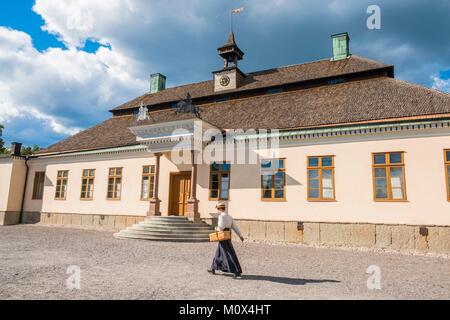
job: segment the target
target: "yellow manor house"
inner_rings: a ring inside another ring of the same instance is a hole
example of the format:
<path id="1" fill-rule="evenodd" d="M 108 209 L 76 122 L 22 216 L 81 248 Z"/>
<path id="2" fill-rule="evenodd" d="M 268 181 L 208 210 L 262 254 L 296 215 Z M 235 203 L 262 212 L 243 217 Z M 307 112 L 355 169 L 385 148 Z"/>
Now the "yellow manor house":
<path id="1" fill-rule="evenodd" d="M 99 125 L 79 133 L 26 158 L 20 156 L 20 144 L 13 143 L 10 156 L 0 158 L 0 224 L 34 223 L 114 230 L 118 238 L 179 241 L 204 241 L 216 220 L 215 205 L 224 202 L 248 239 L 442 253 L 450 253 L 450 94 L 394 79 L 394 66 L 349 54 L 349 36 L 345 33 L 332 36 L 333 57 L 318 61 L 249 73 L 242 72 L 237 65 L 245 56 L 231 33 L 226 44 L 217 50 L 224 63 L 223 68 L 213 73 L 213 80 L 165 89 L 166 79 L 162 74 L 151 75 L 150 92 L 111 110 L 112 117 Z M 203 151 L 212 146 L 245 152 L 256 156 L 256 161 L 242 163 L 229 158 L 209 163 L 199 160 Z M 268 137 L 277 143 L 255 148 L 253 142 Z M 179 162 L 179 154 L 189 160 Z"/>

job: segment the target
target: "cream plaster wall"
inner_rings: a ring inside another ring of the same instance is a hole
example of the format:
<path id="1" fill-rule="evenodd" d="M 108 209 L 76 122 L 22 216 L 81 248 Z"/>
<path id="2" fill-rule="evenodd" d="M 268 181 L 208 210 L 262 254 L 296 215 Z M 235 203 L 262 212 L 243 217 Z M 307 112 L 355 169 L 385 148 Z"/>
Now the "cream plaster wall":
<path id="1" fill-rule="evenodd" d="M 142 169 L 143 165 L 155 165 L 155 157 L 150 153 L 133 153 L 103 156 L 86 156 L 59 158 L 44 158 L 31 161 L 25 207 L 25 211 L 30 212 L 63 213 L 94 214 L 109 215 L 125 215 L 146 216 L 149 209 L 149 202 L 140 200 L 141 190 Z M 161 213 L 167 216 L 168 212 L 170 172 L 191 171 L 191 166 L 187 164 L 175 165 L 170 159 L 170 154 L 166 154 L 161 157 L 161 163 L 159 195 L 161 200 Z M 121 201 L 111 201 L 106 199 L 107 189 L 108 169 L 114 167 L 123 167 L 122 196 Z M 94 197 L 92 201 L 80 201 L 82 174 L 82 169 L 96 169 L 96 173 L 94 185 Z M 61 170 L 69 170 L 68 191 L 66 200 L 55 200 L 55 188 L 57 172 Z M 35 174 L 38 170 L 46 172 L 43 200 L 32 200 L 33 185 Z"/>
<path id="2" fill-rule="evenodd" d="M 154 165 L 155 161 L 150 153 L 133 153 L 125 155 L 125 154 L 103 156 L 91 156 L 59 158 L 44 158 L 30 161 L 30 174 L 28 183 L 25 207 L 25 211 L 31 212 L 60 213 L 67 213 L 113 215 L 146 215 L 149 208 L 149 202 L 140 200 L 142 169 L 143 165 Z M 122 196 L 120 201 L 107 201 L 107 183 L 109 167 L 123 167 Z M 92 201 L 80 201 L 82 174 L 82 169 L 96 169 L 94 188 L 94 196 Z M 56 178 L 58 170 L 69 170 L 67 200 L 55 200 L 55 190 Z M 36 171 L 46 171 L 43 201 L 31 201 L 34 177 Z"/>
<path id="3" fill-rule="evenodd" d="M 25 200 L 24 211 L 29 212 L 42 212 L 43 200 L 33 200 L 32 198 L 34 182 L 35 174 L 37 172 L 46 172 L 47 166 L 44 162 L 39 160 L 37 161 L 33 160 L 29 162 L 29 173 L 26 192 L 25 196 Z M 49 179 L 46 173 L 44 184 L 44 193 L 52 191 L 46 187 L 53 185 Z M 54 194 L 54 189 L 52 190 L 53 194 Z"/>
<path id="4" fill-rule="evenodd" d="M 448 128 L 428 131 L 426 137 L 424 132 L 411 132 L 406 135 L 399 133 L 389 133 L 389 135 L 365 136 L 305 140 L 301 146 L 280 148 L 279 157 L 286 158 L 287 174 L 286 202 L 262 202 L 260 190 L 260 171 L 257 165 L 250 166 L 236 165 L 232 166 L 229 211 L 235 218 L 242 219 L 291 221 L 372 223 L 427 225 L 450 225 L 450 204 L 447 200 L 445 180 L 443 150 L 450 147 L 450 133 Z M 389 152 L 392 151 L 405 151 L 407 202 L 377 202 L 373 201 L 372 161 L 371 156 L 373 152 Z M 306 166 L 307 156 L 335 155 L 335 166 L 336 202 L 307 202 L 307 171 Z M 208 169 L 206 165 L 200 172 L 199 183 L 200 212 L 203 218 L 209 218 L 216 202 L 206 200 L 208 196 Z"/>
<path id="5" fill-rule="evenodd" d="M 260 198 L 260 172 L 259 165 L 232 165 L 229 211 L 237 219 L 288 221 L 365 223 L 428 225 L 450 225 L 450 202 L 447 201 L 444 168 L 443 150 L 450 147 L 450 130 L 448 129 L 417 131 L 362 136 L 358 135 L 334 138 L 306 139 L 299 144 L 289 146 L 283 145 L 279 153 L 280 157 L 286 158 L 287 174 L 287 202 L 262 202 Z M 136 152 L 102 156 L 91 156 L 43 159 L 30 161 L 30 173 L 27 190 L 25 210 L 33 212 L 94 214 L 115 215 L 146 215 L 150 204 L 140 200 L 141 176 L 142 166 L 155 164 L 155 158 L 149 153 Z M 406 183 L 408 202 L 374 202 L 373 197 L 372 168 L 371 156 L 373 152 L 391 152 L 404 150 L 406 166 Z M 335 155 L 335 168 L 336 202 L 307 202 L 306 164 L 307 156 Z M 160 186 L 161 211 L 163 215 L 168 215 L 170 172 L 191 171 L 190 164 L 175 165 L 167 153 L 161 159 Z M 209 218 L 217 202 L 208 200 L 209 176 L 209 165 L 199 165 L 197 193 L 201 218 Z M 123 192 L 121 201 L 106 201 L 107 176 L 109 167 L 124 167 Z M 82 169 L 96 169 L 94 201 L 80 201 Z M 67 201 L 54 200 L 57 170 L 70 170 Z M 43 201 L 32 201 L 31 196 L 35 171 L 47 171 Z M 3 164 L 2 175 L 8 176 L 10 168 Z M 2 182 L 0 186 L 0 192 L 5 195 L 6 185 Z"/>
<path id="6" fill-rule="evenodd" d="M 9 198 L 9 191 L 11 179 L 12 167 L 13 167 L 11 159 L 0 159 L 0 212 L 7 211 L 8 204 Z"/>
<path id="7" fill-rule="evenodd" d="M 26 168 L 24 160 L 18 159 L 7 158 L 0 160 L 0 211 L 6 211 L 17 212 L 21 209 L 23 189 L 24 185 Z"/>
<path id="8" fill-rule="evenodd" d="M 25 161 L 20 159 L 14 159 L 11 172 L 11 178 L 9 190 L 9 198 L 8 202 L 7 211 L 11 211 L 16 212 L 21 210 L 22 203 L 23 197 L 23 193 L 25 182 L 26 168 Z"/>

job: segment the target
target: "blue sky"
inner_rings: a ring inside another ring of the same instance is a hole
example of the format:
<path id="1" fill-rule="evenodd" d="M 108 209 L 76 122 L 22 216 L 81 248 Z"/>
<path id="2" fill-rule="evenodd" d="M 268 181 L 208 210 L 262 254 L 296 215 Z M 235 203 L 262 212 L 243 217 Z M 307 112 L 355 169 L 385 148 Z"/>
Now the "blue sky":
<path id="1" fill-rule="evenodd" d="M 32 37 L 34 46 L 39 50 L 44 50 L 50 47 L 65 47 L 62 43 L 57 40 L 55 36 L 41 30 L 41 26 L 43 26 L 44 22 L 41 17 L 32 11 L 32 7 L 34 4 L 34 0 L 21 0 L 17 1 L 2 1 L 0 4 L 0 25 L 9 27 L 10 28 L 23 31 L 27 33 Z"/>
<path id="2" fill-rule="evenodd" d="M 239 45 L 247 53 L 241 68 L 247 72 L 327 58 L 331 55 L 331 34 L 346 31 L 350 33 L 352 53 L 395 65 L 397 78 L 445 91 L 450 90 L 450 2 L 437 0 L 389 0 L 375 1 L 381 8 L 381 30 L 370 30 L 366 27 L 367 7 L 375 2 L 366 0 L 325 0 L 317 1 L 295 0 L 218 0 L 212 1 L 152 0 L 36 0 L 0 1 L 0 109 L 0 123 L 5 126 L 4 138 L 7 145 L 12 141 L 20 141 L 27 145 L 47 146 L 110 117 L 108 110 L 148 90 L 148 78 L 151 73 L 161 72 L 168 77 L 168 85 L 172 86 L 211 79 L 211 72 L 220 68 L 222 63 L 216 53 L 216 48 L 224 43 L 229 31 L 229 9 L 245 6 L 244 12 L 235 18 L 235 31 Z"/>
<path id="3" fill-rule="evenodd" d="M 41 16 L 35 13 L 32 8 L 35 3 L 35 0 L 19 0 L 15 1 L 11 0 L 1 1 L 0 9 L 1 7 L 0 16 L 0 25 L 28 33 L 32 37 L 34 46 L 38 51 L 43 51 L 51 47 L 62 48 L 66 48 L 63 42 L 59 41 L 57 37 L 54 35 L 44 31 L 41 28 L 45 23 Z M 86 45 L 79 49 L 92 53 L 96 51 L 99 47 L 101 45 L 94 41 L 86 41 Z"/>

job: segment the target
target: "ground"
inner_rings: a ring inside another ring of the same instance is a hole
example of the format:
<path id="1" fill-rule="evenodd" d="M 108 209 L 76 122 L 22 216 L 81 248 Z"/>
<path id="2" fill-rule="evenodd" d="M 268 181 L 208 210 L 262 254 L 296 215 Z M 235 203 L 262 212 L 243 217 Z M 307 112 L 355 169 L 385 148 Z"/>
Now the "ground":
<path id="1" fill-rule="evenodd" d="M 450 259 L 443 257 L 417 256 L 394 253 L 365 252 L 336 249 L 313 248 L 296 245 L 249 243 L 234 243 L 245 273 L 242 280 L 235 280 L 228 276 L 207 274 L 206 270 L 210 265 L 216 245 L 209 243 L 194 244 L 164 243 L 114 239 L 112 233 L 106 232 L 33 226 L 0 227 L 0 299 L 307 299 L 450 299 Z M 66 273 L 69 266 L 79 266 L 81 271 L 80 290 L 68 290 L 66 281 L 71 275 Z M 381 290 L 368 290 L 367 281 L 371 275 L 366 273 L 369 266 L 378 266 L 381 273 Z"/>

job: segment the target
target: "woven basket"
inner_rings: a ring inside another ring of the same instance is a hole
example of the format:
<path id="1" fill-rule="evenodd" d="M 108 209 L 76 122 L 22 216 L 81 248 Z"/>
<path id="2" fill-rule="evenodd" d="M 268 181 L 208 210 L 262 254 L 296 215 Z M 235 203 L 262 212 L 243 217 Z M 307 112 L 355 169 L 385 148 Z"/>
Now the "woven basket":
<path id="1" fill-rule="evenodd" d="M 218 231 L 213 233 L 212 232 L 209 236 L 210 238 L 210 242 L 217 242 L 222 241 L 231 240 L 231 231 Z"/>

